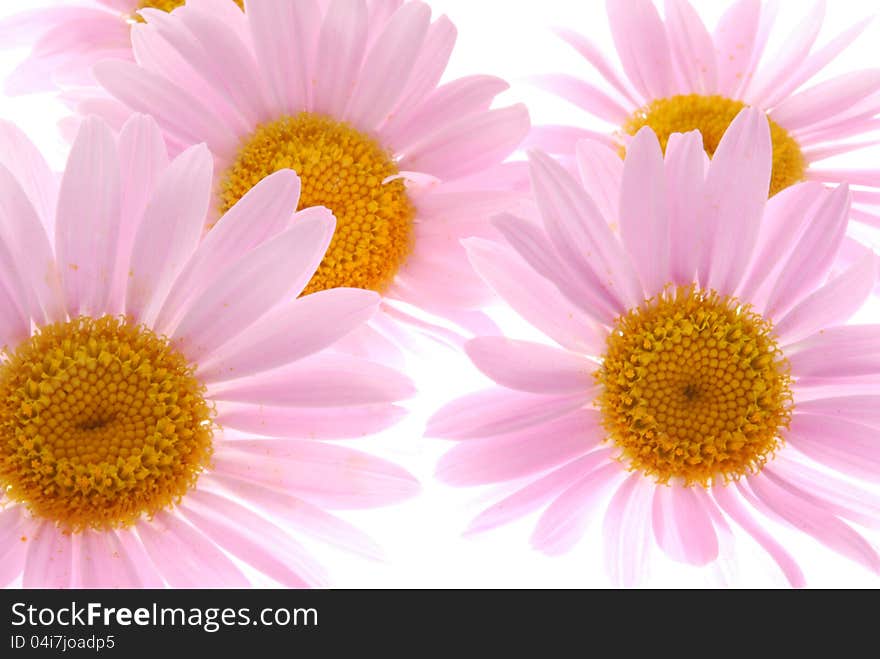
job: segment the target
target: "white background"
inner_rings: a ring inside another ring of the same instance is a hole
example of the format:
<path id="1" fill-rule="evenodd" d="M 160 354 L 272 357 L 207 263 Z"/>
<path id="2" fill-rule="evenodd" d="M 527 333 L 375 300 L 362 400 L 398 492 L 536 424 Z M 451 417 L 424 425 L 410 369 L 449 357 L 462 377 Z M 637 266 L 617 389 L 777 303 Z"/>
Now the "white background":
<path id="1" fill-rule="evenodd" d="M 425 345 L 432 352 L 425 358 L 413 359 L 408 367 L 422 394 L 409 404 L 413 414 L 397 428 L 378 439 L 350 443 L 379 453 L 406 466 L 422 480 L 425 489 L 421 498 L 392 509 L 352 513 L 345 516 L 375 537 L 386 548 L 387 560 L 382 563 L 365 562 L 316 544 L 311 545 L 329 568 L 335 585 L 343 587 L 598 587 L 609 585 L 603 569 L 601 523 L 594 524 L 576 550 L 561 558 L 547 558 L 529 548 L 528 540 L 536 516 L 467 541 L 459 536 L 469 519 L 494 500 L 491 489 L 454 489 L 432 482 L 432 468 L 448 443 L 420 439 L 426 418 L 445 401 L 488 384 L 459 354 Z M 488 72 L 509 79 L 513 87 L 502 102 L 527 101 L 534 123 L 568 123 L 603 129 L 566 104 L 528 86 L 522 79 L 533 73 L 554 72 L 588 74 L 590 66 L 549 32 L 552 26 L 566 26 L 588 34 L 607 53 L 614 53 L 601 0 L 430 0 L 436 15 L 446 13 L 458 27 L 459 39 L 446 77 Z M 704 585 L 765 586 L 785 585 L 780 572 L 748 536 L 736 535 L 736 560 L 700 570 L 673 564 L 656 552 L 650 585 L 699 587 Z M 775 534 L 800 560 L 810 585 L 822 587 L 878 587 L 880 580 L 804 536 L 781 526 L 770 526 Z M 67 111 L 48 95 L 0 99 L 0 117 L 17 121 L 58 169 L 62 168 L 67 148 L 54 126 Z M 875 21 L 866 34 L 823 73 L 823 77 L 880 63 L 880 21 Z M 850 0 L 830 3 L 819 44 L 878 8 L 875 2 Z M 782 0 L 782 10 L 767 52 L 772 54 L 779 37 L 798 23 L 807 5 L 799 0 Z M 847 167 L 880 167 L 880 150 L 873 147 L 835 161 Z M 729 1 L 701 0 L 695 2 L 710 30 Z M 0 78 L 5 77 L 23 52 L 0 52 Z M 858 316 L 861 322 L 880 322 L 880 305 L 875 301 Z M 4 0 L 0 4 L 0 16 L 39 3 Z M 500 313 L 512 335 L 532 338 L 527 329 Z M 880 533 L 864 532 L 880 549 Z M 876 233 L 865 234 L 876 245 Z"/>

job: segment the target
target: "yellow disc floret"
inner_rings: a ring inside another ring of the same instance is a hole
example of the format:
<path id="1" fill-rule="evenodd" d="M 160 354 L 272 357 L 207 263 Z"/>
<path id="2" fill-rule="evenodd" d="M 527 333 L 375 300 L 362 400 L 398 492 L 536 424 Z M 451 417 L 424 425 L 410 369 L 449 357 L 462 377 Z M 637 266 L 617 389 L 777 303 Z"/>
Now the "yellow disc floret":
<path id="1" fill-rule="evenodd" d="M 141 326 L 110 316 L 97 319 L 84 317 L 44 327 L 6 356 L 0 367 L 0 482 L 9 498 L 26 504 L 34 515 L 55 521 L 60 527 L 71 530 L 119 528 L 171 506 L 191 488 L 212 456 L 213 412 L 204 397 L 204 386 L 195 378 L 193 366 L 163 338 Z"/>
<path id="2" fill-rule="evenodd" d="M 787 362 L 773 338 L 771 323 L 733 298 L 691 288 L 670 289 L 619 318 L 607 341 L 607 351 L 597 377 L 602 389 L 598 402 L 609 438 L 622 451 L 621 457 L 633 470 L 639 470 L 665 483 L 673 479 L 689 485 L 722 482 L 758 471 L 781 444 L 780 432 L 789 425 L 791 410 L 791 382 Z"/>
<path id="3" fill-rule="evenodd" d="M 746 104 L 720 96 L 706 96 L 691 94 L 656 100 L 634 114 L 623 128 L 627 134 L 634 135 L 643 127 L 648 126 L 656 133 L 664 151 L 669 137 L 673 133 L 681 133 L 697 130 L 701 131 L 705 151 L 711 157 L 717 148 L 726 130 Z M 771 196 L 788 187 L 805 180 L 806 162 L 798 144 L 788 132 L 768 117 L 773 149 L 772 174 L 770 188 Z"/>
<path id="4" fill-rule="evenodd" d="M 308 112 L 261 125 L 240 150 L 234 163 L 223 176 L 219 209 L 224 213 L 263 178 L 282 169 L 293 169 L 301 176 L 302 189 L 299 207 L 326 206 L 336 215 L 337 227 L 332 242 L 322 263 L 303 294 L 339 287 L 352 287 L 384 291 L 408 256 L 411 246 L 415 210 L 408 198 L 396 164 L 375 140 L 342 122 Z"/>

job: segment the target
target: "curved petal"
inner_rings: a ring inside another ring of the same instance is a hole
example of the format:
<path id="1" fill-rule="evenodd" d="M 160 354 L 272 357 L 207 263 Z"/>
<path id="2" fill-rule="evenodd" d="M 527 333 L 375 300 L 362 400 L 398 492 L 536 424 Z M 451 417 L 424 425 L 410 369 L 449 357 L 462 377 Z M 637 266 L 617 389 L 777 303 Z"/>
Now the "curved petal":
<path id="1" fill-rule="evenodd" d="M 659 545 L 670 558 L 677 561 L 699 566 L 705 565 L 717 559 L 719 548 L 718 539 L 711 519 L 707 511 L 692 489 L 676 485 L 655 487 L 652 510 L 654 535 Z"/>
<path id="2" fill-rule="evenodd" d="M 625 72 L 638 91 L 647 99 L 666 98 L 674 93 L 674 83 L 670 50 L 664 25 L 654 4 L 649 0 L 607 0 L 606 4 L 612 35 Z"/>
<path id="3" fill-rule="evenodd" d="M 328 7 L 322 25 L 318 40 L 317 61 L 322 64 L 322 73 L 313 80 L 313 108 L 316 113 L 339 117 L 345 115 L 346 108 L 353 93 L 363 61 L 366 46 L 368 14 L 364 0 L 333 0 Z M 366 75 L 372 75 L 372 71 L 367 71 Z"/>
<path id="4" fill-rule="evenodd" d="M 683 134 L 677 133 L 670 136 L 666 146 L 665 163 L 668 220 L 669 226 L 669 274 L 670 282 L 680 286 L 690 286 L 696 277 L 700 250 L 703 240 L 701 224 L 693 219 L 699 217 L 704 191 L 705 167 L 705 154 L 701 135 L 698 130 Z"/>

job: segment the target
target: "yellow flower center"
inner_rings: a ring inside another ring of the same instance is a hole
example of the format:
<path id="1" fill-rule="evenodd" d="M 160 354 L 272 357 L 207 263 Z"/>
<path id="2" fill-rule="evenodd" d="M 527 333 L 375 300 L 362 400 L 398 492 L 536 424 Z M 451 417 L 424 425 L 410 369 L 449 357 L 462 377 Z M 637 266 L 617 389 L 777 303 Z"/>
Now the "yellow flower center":
<path id="1" fill-rule="evenodd" d="M 327 254 L 303 294 L 339 287 L 354 287 L 384 292 L 410 252 L 415 210 L 407 196 L 404 182 L 398 177 L 398 168 L 390 156 L 376 141 L 345 123 L 310 113 L 302 113 L 294 117 L 287 116 L 259 127 L 240 150 L 234 163 L 226 172 L 221 182 L 220 209 L 224 213 L 263 178 L 282 169 L 293 169 L 301 176 L 302 188 L 299 209 L 323 205 L 333 211 L 337 221 L 336 230 Z"/>
<path id="2" fill-rule="evenodd" d="M 722 297 L 714 292 L 702 292 L 692 287 L 671 289 L 620 317 L 609 337 L 603 363 L 596 376 L 602 388 L 598 401 L 608 435 L 622 452 L 621 458 L 632 467 L 665 483 L 675 478 L 688 485 L 727 481 L 760 470 L 782 442 L 780 432 L 789 425 L 791 413 L 791 383 L 788 364 L 773 338 L 771 323 L 732 297 Z"/>
<path id="3" fill-rule="evenodd" d="M 634 114 L 623 128 L 627 134 L 634 135 L 643 127 L 648 126 L 656 133 L 664 151 L 670 134 L 699 130 L 702 134 L 705 151 L 711 158 L 717 148 L 725 132 L 739 112 L 747 106 L 742 102 L 719 96 L 703 96 L 694 94 L 677 96 L 654 101 Z M 805 179 L 806 162 L 798 144 L 787 131 L 768 117 L 773 150 L 773 159 L 770 196 Z"/>
<path id="4" fill-rule="evenodd" d="M 0 367 L 0 484 L 9 498 L 26 504 L 34 515 L 55 521 L 66 530 L 101 529 L 126 526 L 171 506 L 192 487 L 212 456 L 213 411 L 204 398 L 205 387 L 195 378 L 193 366 L 163 338 L 141 326 L 110 316 L 97 319 L 82 317 L 44 327 L 13 351 L 8 351 Z"/>
<path id="5" fill-rule="evenodd" d="M 186 4 L 186 0 L 140 0 L 136 10 L 151 8 L 161 10 L 166 12 L 170 12 L 177 8 Z M 233 0 L 240 8 L 244 9 L 244 0 Z"/>

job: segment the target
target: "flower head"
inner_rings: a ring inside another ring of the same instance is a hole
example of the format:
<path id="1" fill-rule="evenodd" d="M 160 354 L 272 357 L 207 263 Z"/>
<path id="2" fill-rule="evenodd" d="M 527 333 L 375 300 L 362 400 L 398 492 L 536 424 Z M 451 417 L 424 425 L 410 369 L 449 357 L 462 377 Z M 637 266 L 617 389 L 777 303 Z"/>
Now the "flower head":
<path id="1" fill-rule="evenodd" d="M 788 523 L 873 570 L 880 571 L 880 556 L 845 520 L 877 524 L 880 501 L 848 479 L 876 479 L 880 463 L 868 445 L 878 426 L 876 385 L 880 376 L 880 332 L 876 326 L 843 325 L 868 297 L 878 277 L 878 258 L 865 248 L 853 267 L 834 269 L 848 220 L 850 193 L 845 185 L 831 191 L 816 183 L 797 184 L 768 199 L 772 162 L 771 128 L 762 111 L 747 108 L 732 122 L 709 163 L 699 132 L 671 135 L 664 156 L 658 137 L 647 127 L 636 134 L 623 161 L 614 149 L 594 141 L 581 141 L 576 152 L 581 181 L 540 151 L 531 154 L 531 172 L 539 222 L 503 215 L 496 222 L 508 244 L 479 239 L 466 241 L 473 266 L 511 307 L 559 346 L 486 336 L 465 344 L 471 360 L 500 386 L 453 401 L 431 418 L 428 435 L 463 440 L 442 459 L 437 475 L 453 485 L 469 485 L 515 481 L 517 491 L 486 510 L 471 525 L 470 532 L 482 531 L 543 508 L 531 542 L 549 555 L 572 549 L 606 493 L 612 495 L 604 513 L 607 558 L 613 575 L 630 584 L 638 579 L 647 549 L 656 544 L 674 560 L 702 566 L 719 558 L 719 535 L 738 524 L 771 554 L 794 586 L 804 581 L 799 567 L 759 520 L 766 517 Z"/>
<path id="2" fill-rule="evenodd" d="M 299 298 L 321 261 L 333 235 L 334 218 L 326 208 L 297 209 L 301 185 L 296 174 L 286 169 L 266 178 L 227 211 L 205 238 L 203 225 L 211 199 L 213 160 L 204 145 L 193 146 L 169 161 L 159 129 L 151 119 L 134 115 L 116 135 L 98 118 L 84 120 L 59 185 L 34 147 L 12 125 L 0 124 L 0 291 L 2 295 L 0 382 L 0 528 L 4 550 L 3 583 L 21 578 L 24 586 L 238 586 L 249 582 L 224 551 L 289 587 L 324 583 L 323 571 L 294 538 L 305 534 L 370 555 L 376 547 L 358 531 L 323 510 L 328 507 L 362 507 L 394 502 L 413 494 L 417 484 L 404 470 L 368 454 L 319 441 L 368 434 L 394 423 L 401 415 L 394 402 L 412 394 L 410 381 L 389 368 L 332 351 L 337 341 L 369 320 L 378 308 L 379 297 L 371 291 L 341 288 Z"/>
<path id="3" fill-rule="evenodd" d="M 707 155 L 712 156 L 729 125 L 745 106 L 762 109 L 769 119 L 772 150 L 771 196 L 803 180 L 854 185 L 852 218 L 878 226 L 880 219 L 875 188 L 880 186 L 880 173 L 876 170 L 847 170 L 823 165 L 823 160 L 877 143 L 865 138 L 876 129 L 880 98 L 880 69 L 872 68 L 846 73 L 821 82 L 810 81 L 863 33 L 869 21 L 862 20 L 820 47 L 814 47 L 823 21 L 825 2 L 815 3 L 799 26 L 792 31 L 779 51 L 771 56 L 765 51 L 776 18 L 773 5 L 756 0 L 734 0 L 711 34 L 689 0 L 667 0 L 662 20 L 653 0 L 607 0 L 611 32 L 623 70 L 622 75 L 587 37 L 565 28 L 558 33 L 590 63 L 602 79 L 600 85 L 565 74 L 540 75 L 535 82 L 614 127 L 606 134 L 561 127 L 539 127 L 533 142 L 572 156 L 576 133 L 625 149 L 642 127 L 651 127 L 664 150 L 671 135 L 699 129 Z"/>

